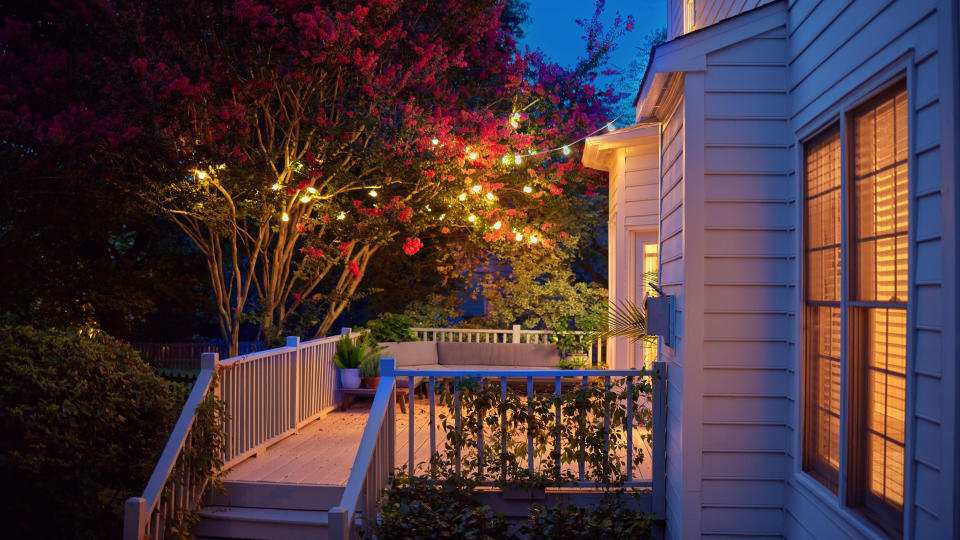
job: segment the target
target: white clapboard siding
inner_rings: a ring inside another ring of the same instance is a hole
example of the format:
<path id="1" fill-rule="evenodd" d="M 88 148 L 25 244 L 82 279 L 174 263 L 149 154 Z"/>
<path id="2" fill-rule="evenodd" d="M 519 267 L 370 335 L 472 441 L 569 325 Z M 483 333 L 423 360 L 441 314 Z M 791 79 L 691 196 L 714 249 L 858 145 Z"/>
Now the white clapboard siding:
<path id="1" fill-rule="evenodd" d="M 943 345 L 945 299 L 942 290 L 942 183 L 952 181 L 940 172 L 940 84 L 938 68 L 938 43 L 943 43 L 943 21 L 938 21 L 935 0 L 919 0 L 907 2 L 791 2 L 789 13 L 789 84 L 792 96 L 792 124 L 797 127 L 816 122 L 823 112 L 859 86 L 868 84 L 878 71 L 909 53 L 915 76 L 908 83 L 908 101 L 915 119 L 911 128 L 912 222 L 916 244 L 909 263 L 916 274 L 910 293 L 914 300 L 911 328 L 915 342 L 907 364 L 912 367 L 914 382 L 907 390 L 908 400 L 912 401 L 913 443 L 912 463 L 908 463 L 908 488 L 913 487 L 906 495 L 907 537 L 924 538 L 944 537 L 950 534 L 950 501 L 943 501 L 940 494 L 950 491 L 951 478 L 941 475 L 944 438 L 951 438 L 941 430 L 942 410 L 950 408 L 952 386 L 945 389 L 941 380 L 942 367 L 957 360 Z M 840 521 L 796 482 L 789 482 L 787 497 L 786 534 L 799 538 L 857 535 L 851 524 Z M 799 426 L 791 426 L 798 435 Z"/>

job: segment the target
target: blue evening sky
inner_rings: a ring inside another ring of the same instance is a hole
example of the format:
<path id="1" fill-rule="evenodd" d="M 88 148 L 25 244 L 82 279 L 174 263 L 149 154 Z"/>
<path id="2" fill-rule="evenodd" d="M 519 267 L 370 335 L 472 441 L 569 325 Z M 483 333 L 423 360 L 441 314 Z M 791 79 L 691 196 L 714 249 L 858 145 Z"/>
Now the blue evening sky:
<path id="1" fill-rule="evenodd" d="M 581 28 L 575 23 L 576 19 L 590 20 L 594 9 L 594 0 L 529 0 L 529 19 L 521 45 L 543 50 L 547 56 L 569 68 L 585 49 Z M 606 27 L 610 26 L 618 11 L 625 17 L 629 14 L 634 15 L 635 27 L 620 40 L 611 58 L 612 67 L 623 72 L 637 55 L 637 47 L 641 46 L 646 35 L 654 29 L 666 26 L 666 0 L 607 0 L 603 20 Z M 631 93 L 630 100 L 640 81 L 633 81 L 629 86 L 618 90 Z"/>

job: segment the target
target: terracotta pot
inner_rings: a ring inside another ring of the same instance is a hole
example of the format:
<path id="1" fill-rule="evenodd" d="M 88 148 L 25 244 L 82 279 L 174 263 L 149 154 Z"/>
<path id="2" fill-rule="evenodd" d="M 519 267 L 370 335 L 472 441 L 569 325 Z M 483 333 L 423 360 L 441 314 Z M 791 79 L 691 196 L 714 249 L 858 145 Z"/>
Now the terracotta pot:
<path id="1" fill-rule="evenodd" d="M 365 377 L 362 379 L 365 387 L 369 389 L 376 389 L 378 386 L 380 378 L 378 377 Z"/>
<path id="2" fill-rule="evenodd" d="M 355 389 L 360 387 L 361 379 L 359 373 L 359 368 L 349 368 L 345 369 L 340 369 L 340 378 L 342 387 L 348 389 Z"/>

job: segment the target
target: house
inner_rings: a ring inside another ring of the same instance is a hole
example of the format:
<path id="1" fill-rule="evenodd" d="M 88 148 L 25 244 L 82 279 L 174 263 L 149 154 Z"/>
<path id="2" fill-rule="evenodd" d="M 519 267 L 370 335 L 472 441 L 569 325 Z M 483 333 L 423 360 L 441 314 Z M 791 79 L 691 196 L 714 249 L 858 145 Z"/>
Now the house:
<path id="1" fill-rule="evenodd" d="M 666 491 L 666 535 L 671 538 L 960 538 L 960 450 L 958 366 L 958 83 L 958 3 L 954 0 L 668 0 L 668 41 L 654 50 L 636 100 L 636 125 L 587 140 L 582 162 L 610 174 L 610 298 L 615 302 L 643 300 L 642 270 L 654 264 L 663 291 L 673 298 L 673 335 L 661 340 L 657 355 L 668 364 Z M 615 368 L 637 366 L 643 353 L 620 341 L 613 346 Z"/>

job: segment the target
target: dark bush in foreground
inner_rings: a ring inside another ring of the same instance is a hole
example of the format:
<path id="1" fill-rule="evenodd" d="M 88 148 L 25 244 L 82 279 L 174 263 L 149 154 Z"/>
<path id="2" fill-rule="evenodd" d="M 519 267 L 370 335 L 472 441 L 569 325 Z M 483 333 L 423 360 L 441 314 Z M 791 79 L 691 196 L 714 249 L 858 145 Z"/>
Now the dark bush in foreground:
<path id="1" fill-rule="evenodd" d="M 113 538 L 120 537 L 124 499 L 141 493 L 177 416 L 184 394 L 182 389 L 155 375 L 133 350 L 107 336 L 86 337 L 74 331 L 40 330 L 27 327 L 0 327 L 0 477 L 4 478 L 0 490 L 0 504 L 5 538 Z"/>

